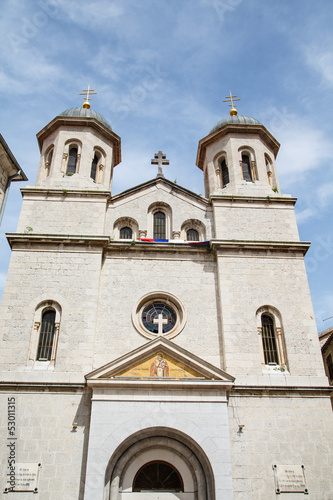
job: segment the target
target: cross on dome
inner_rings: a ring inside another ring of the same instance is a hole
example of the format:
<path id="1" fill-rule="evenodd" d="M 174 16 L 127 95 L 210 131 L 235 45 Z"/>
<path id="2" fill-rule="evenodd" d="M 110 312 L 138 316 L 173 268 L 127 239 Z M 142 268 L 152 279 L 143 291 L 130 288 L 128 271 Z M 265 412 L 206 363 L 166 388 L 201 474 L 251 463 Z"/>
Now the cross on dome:
<path id="1" fill-rule="evenodd" d="M 84 108 L 90 109 L 90 104 L 91 98 L 90 100 L 89 95 L 96 95 L 97 93 L 98 92 L 94 92 L 94 89 L 90 89 L 90 87 L 88 84 L 88 89 L 84 90 L 83 89 L 83 93 L 78 94 L 81 95 L 85 96 L 85 100 L 82 106 Z"/>
<path id="2" fill-rule="evenodd" d="M 231 107 L 230 114 L 232 116 L 236 116 L 237 114 L 237 110 L 235 104 L 234 106 L 234 101 L 238 101 L 241 100 L 236 98 L 237 96 L 232 95 L 231 91 L 229 91 L 229 96 L 226 96 L 225 100 L 222 102 L 230 102 L 232 103 L 228 105 Z"/>
<path id="3" fill-rule="evenodd" d="M 162 165 L 169 165 L 169 160 L 166 159 L 166 154 L 165 154 L 161 151 L 157 151 L 159 152 L 154 155 L 154 159 L 151 160 L 151 164 L 154 165 L 158 165 L 158 172 L 157 177 L 164 177 L 163 171 L 162 169 Z"/>
<path id="4" fill-rule="evenodd" d="M 162 335 L 163 333 L 163 324 L 167 324 L 168 323 L 168 319 L 167 318 L 163 318 L 163 315 L 160 313 L 157 318 L 156 317 L 153 321 L 154 324 L 158 324 L 158 335 Z"/>

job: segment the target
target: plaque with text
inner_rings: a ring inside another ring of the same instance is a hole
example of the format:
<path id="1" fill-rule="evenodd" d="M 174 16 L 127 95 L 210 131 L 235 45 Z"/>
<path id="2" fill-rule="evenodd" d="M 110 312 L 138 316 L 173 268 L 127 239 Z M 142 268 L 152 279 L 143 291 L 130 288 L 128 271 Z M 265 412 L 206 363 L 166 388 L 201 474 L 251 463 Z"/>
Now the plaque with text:
<path id="1" fill-rule="evenodd" d="M 38 493 L 38 481 L 39 471 L 41 467 L 41 464 L 31 463 L 16 463 L 7 468 L 6 486 L 3 493 L 16 492 L 31 492 Z"/>
<path id="2" fill-rule="evenodd" d="M 308 490 L 306 484 L 304 469 L 304 465 L 273 465 L 275 480 L 276 494 L 285 493 L 302 493 L 308 494 Z"/>

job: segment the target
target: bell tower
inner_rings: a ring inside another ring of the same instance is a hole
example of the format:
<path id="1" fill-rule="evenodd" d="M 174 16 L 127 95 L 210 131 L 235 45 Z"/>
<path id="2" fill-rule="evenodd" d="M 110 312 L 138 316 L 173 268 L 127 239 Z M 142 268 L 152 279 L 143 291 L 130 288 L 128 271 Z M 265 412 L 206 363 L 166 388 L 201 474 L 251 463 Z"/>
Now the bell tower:
<path id="1" fill-rule="evenodd" d="M 230 95 L 225 102 L 231 101 L 230 116 L 219 121 L 211 130 L 208 136 L 201 140 L 199 144 L 197 159 L 197 166 L 203 170 L 204 174 L 205 192 L 207 198 L 214 194 L 220 194 L 258 196 L 271 196 L 278 195 L 280 191 L 276 169 L 275 161 L 280 145 L 264 126 L 257 120 L 251 117 L 238 115 L 234 102 L 236 96 L 232 96 L 230 91 Z"/>
<path id="2" fill-rule="evenodd" d="M 199 141 L 196 164 L 204 173 L 205 196 L 211 200 L 215 216 L 215 234 L 216 238 L 236 240 L 283 240 L 294 241 L 299 239 L 294 212 L 294 206 L 296 199 L 281 193 L 278 178 L 275 161 L 280 145 L 270 132 L 257 120 L 251 117 L 238 115 L 234 102 L 234 97 L 231 93 L 227 100 L 231 102 L 230 116 L 221 120 L 213 127 L 208 135 Z"/>
<path id="3" fill-rule="evenodd" d="M 41 154 L 35 186 L 29 186 L 22 190 L 23 198 L 23 205 L 18 230 L 24 232 L 28 226 L 35 233 L 51 233 L 60 234 L 64 232 L 75 234 L 91 234 L 93 227 L 96 234 L 103 234 L 104 221 L 107 201 L 111 194 L 114 167 L 121 162 L 121 141 L 119 136 L 114 133 L 108 121 L 99 113 L 91 109 L 89 95 L 95 93 L 88 88 L 84 93 L 86 99 L 81 108 L 77 107 L 71 108 L 59 114 L 37 134 L 37 138 Z"/>

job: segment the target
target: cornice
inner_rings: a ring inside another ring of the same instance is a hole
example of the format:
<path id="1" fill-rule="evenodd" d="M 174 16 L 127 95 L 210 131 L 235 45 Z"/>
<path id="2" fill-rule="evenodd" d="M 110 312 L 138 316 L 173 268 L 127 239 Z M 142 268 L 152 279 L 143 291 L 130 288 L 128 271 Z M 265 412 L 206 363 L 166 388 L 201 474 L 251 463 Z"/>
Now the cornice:
<path id="1" fill-rule="evenodd" d="M 271 148 L 276 158 L 280 145 L 280 144 L 266 128 L 262 125 L 238 124 L 233 124 L 229 123 L 218 129 L 199 141 L 196 162 L 196 164 L 202 171 L 207 147 L 208 147 L 219 139 L 228 134 L 234 133 L 238 135 L 244 134 L 247 135 L 257 135 Z"/>
<path id="2" fill-rule="evenodd" d="M 229 396 L 260 397 L 270 397 L 275 396 L 292 397 L 294 398 L 306 396 L 311 397 L 328 397 L 333 394 L 333 387 L 331 386 L 267 386 L 239 386 L 235 383 L 229 392 Z"/>
<path id="3" fill-rule="evenodd" d="M 43 142 L 49 135 L 61 126 L 70 127 L 91 128 L 96 130 L 102 136 L 113 144 L 114 148 L 114 164 L 115 166 L 121 162 L 121 137 L 93 117 L 77 117 L 57 116 L 39 132 L 38 131 L 37 138 L 40 151 L 42 151 Z"/>
<path id="4" fill-rule="evenodd" d="M 6 237 L 12 249 L 16 244 L 33 245 L 53 245 L 57 244 L 82 246 L 93 246 L 106 247 L 110 239 L 108 236 L 84 235 L 62 235 L 56 234 L 54 235 L 50 234 L 18 233 L 6 233 Z"/>
<path id="5" fill-rule="evenodd" d="M 217 252 L 226 250 L 243 251 L 261 250 L 270 251 L 286 251 L 299 252 L 305 255 L 310 246 L 311 242 L 285 241 L 279 241 L 237 240 L 230 240 L 212 239 L 210 242 L 211 248 Z"/>
<path id="6" fill-rule="evenodd" d="M 111 195 L 111 191 L 103 189 L 68 189 L 47 187 L 31 186 L 27 186 L 21 189 L 22 196 L 30 195 L 38 197 L 48 198 L 53 197 L 70 197 L 68 196 L 77 197 L 85 197 L 83 198 L 91 197 L 95 198 L 98 197 L 109 198 Z"/>
<path id="7" fill-rule="evenodd" d="M 294 206 L 297 201 L 297 197 L 285 196 L 277 196 L 273 193 L 272 196 L 253 196 L 235 195 L 215 194 L 210 195 L 210 200 L 215 204 L 228 204 L 228 206 L 236 204 L 263 204 L 267 206 L 272 206 L 276 203 L 277 204 L 285 204 Z"/>
<path id="8" fill-rule="evenodd" d="M 32 246 L 35 245 L 58 245 L 82 247 L 100 247 L 107 253 L 139 252 L 152 253 L 172 253 L 203 254 L 210 253 L 212 250 L 218 253 L 229 251 L 237 252 L 242 251 L 259 251 L 257 250 L 269 251 L 298 252 L 304 256 L 310 246 L 310 242 L 280 241 L 232 240 L 212 239 L 209 241 L 196 244 L 167 242 L 123 241 L 120 240 L 116 241 L 111 240 L 110 236 L 100 235 L 77 235 L 55 234 L 20 233 L 5 233 L 11 248 L 18 245 Z"/>

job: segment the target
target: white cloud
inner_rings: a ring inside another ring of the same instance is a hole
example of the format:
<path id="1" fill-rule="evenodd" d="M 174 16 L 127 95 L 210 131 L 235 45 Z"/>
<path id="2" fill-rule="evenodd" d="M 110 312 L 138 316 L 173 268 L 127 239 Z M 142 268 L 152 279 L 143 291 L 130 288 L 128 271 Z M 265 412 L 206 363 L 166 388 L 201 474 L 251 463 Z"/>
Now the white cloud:
<path id="1" fill-rule="evenodd" d="M 63 14 L 72 22 L 86 29 L 93 30 L 97 28 L 104 31 L 110 29 L 109 23 L 111 19 L 120 17 L 124 12 L 124 2 L 105 0 L 96 0 L 93 2 L 84 2 L 77 0 L 54 0 L 55 4 L 59 6 Z"/>
<path id="2" fill-rule="evenodd" d="M 333 182 L 329 182 L 318 187 L 316 190 L 317 197 L 319 206 L 322 208 L 326 208 L 327 206 L 333 202 Z"/>
<path id="3" fill-rule="evenodd" d="M 324 49 L 316 44 L 309 47 L 304 47 L 306 59 L 307 64 L 321 75 L 323 82 L 330 85 L 333 85 L 333 56 L 332 49 Z"/>
<path id="4" fill-rule="evenodd" d="M 280 178 L 286 186 L 298 182 L 303 182 L 307 172 L 316 170 L 326 164 L 333 165 L 333 152 L 331 146 L 331 140 L 325 136 L 324 132 L 310 124 L 300 117 L 291 116 L 284 121 L 281 121 L 275 132 L 274 127 L 269 128 L 278 139 L 281 145 L 277 161 Z"/>
<path id="5" fill-rule="evenodd" d="M 310 208 L 308 207 L 301 211 L 300 212 L 296 211 L 296 214 L 297 222 L 300 224 L 307 222 L 310 219 L 314 217 L 318 214 L 318 212 L 317 208 Z"/>

